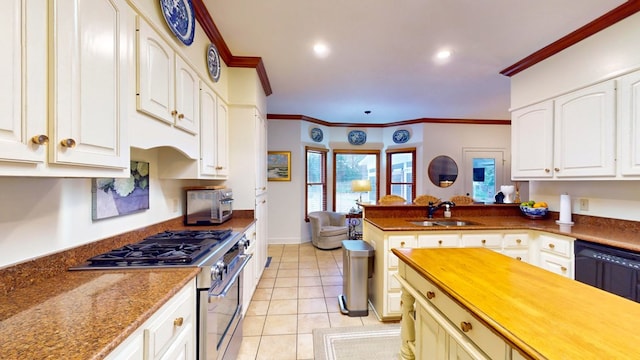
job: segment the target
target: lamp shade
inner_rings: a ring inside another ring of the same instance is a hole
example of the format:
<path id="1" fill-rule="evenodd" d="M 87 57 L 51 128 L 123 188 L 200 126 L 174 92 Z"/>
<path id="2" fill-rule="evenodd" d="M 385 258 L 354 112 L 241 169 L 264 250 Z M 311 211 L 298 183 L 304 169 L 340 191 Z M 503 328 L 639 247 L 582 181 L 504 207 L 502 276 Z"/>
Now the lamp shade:
<path id="1" fill-rule="evenodd" d="M 351 188 L 352 192 L 367 192 L 371 190 L 371 184 L 370 180 L 353 180 L 351 184 Z"/>

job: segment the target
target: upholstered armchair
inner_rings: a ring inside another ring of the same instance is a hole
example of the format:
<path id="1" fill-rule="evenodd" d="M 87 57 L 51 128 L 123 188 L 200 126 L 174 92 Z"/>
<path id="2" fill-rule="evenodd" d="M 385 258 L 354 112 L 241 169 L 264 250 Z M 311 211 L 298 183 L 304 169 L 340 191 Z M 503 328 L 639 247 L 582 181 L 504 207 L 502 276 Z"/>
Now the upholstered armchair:
<path id="1" fill-rule="evenodd" d="M 346 214 L 326 211 L 310 212 L 308 216 L 311 226 L 311 236 L 312 244 L 318 248 L 323 249 L 334 249 L 342 246 L 342 240 L 348 240 L 348 227 L 346 223 Z"/>

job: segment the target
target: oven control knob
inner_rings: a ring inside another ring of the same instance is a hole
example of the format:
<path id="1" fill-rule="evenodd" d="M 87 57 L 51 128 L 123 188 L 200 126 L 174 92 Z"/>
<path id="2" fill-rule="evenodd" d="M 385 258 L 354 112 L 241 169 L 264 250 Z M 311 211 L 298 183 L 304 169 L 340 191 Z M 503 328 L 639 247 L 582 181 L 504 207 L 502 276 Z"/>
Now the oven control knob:
<path id="1" fill-rule="evenodd" d="M 214 281 L 220 281 L 223 279 L 223 275 L 225 270 L 225 266 L 224 262 L 220 261 L 211 267 L 211 280 Z"/>
<path id="2" fill-rule="evenodd" d="M 245 251 L 250 245 L 250 240 L 243 236 L 238 242 L 238 246 L 240 247 L 244 247 Z"/>

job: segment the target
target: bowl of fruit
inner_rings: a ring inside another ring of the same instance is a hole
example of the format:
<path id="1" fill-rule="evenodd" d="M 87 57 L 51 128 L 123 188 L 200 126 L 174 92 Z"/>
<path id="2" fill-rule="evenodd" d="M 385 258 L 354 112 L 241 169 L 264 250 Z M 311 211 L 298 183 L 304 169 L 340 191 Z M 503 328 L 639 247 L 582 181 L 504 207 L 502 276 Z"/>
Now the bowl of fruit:
<path id="1" fill-rule="evenodd" d="M 538 219 L 545 218 L 548 213 L 548 205 L 544 202 L 538 202 L 531 200 L 527 202 L 522 202 L 520 205 L 520 209 L 523 214 L 527 217 L 533 219 Z"/>

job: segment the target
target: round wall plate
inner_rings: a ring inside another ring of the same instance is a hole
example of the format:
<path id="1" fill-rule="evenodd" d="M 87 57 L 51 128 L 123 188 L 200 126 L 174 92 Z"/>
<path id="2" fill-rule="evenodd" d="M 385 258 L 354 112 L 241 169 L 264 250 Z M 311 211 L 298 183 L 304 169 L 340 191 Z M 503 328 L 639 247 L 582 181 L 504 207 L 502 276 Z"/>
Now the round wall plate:
<path id="1" fill-rule="evenodd" d="M 168 26 L 177 38 L 187 46 L 191 45 L 194 39 L 195 33 L 195 14 L 191 0 L 160 0 L 161 11 Z"/>
<path id="2" fill-rule="evenodd" d="M 410 135 L 409 131 L 404 129 L 399 129 L 401 130 L 396 130 L 393 134 L 393 139 L 394 143 L 400 144 L 405 143 L 410 139 Z"/>
<path id="3" fill-rule="evenodd" d="M 207 49 L 206 58 L 208 71 L 211 78 L 215 83 L 219 80 L 221 73 L 221 68 L 220 57 L 217 49 L 214 44 L 210 44 Z"/>
<path id="4" fill-rule="evenodd" d="M 348 133 L 348 140 L 350 144 L 355 145 L 361 145 L 366 143 L 367 137 L 367 136 L 365 132 L 361 130 L 353 130 Z"/>
<path id="5" fill-rule="evenodd" d="M 323 131 L 319 128 L 312 128 L 310 132 L 310 136 L 313 141 L 316 142 L 321 142 L 323 139 Z"/>

